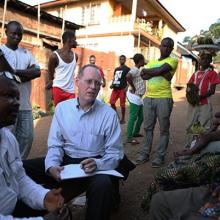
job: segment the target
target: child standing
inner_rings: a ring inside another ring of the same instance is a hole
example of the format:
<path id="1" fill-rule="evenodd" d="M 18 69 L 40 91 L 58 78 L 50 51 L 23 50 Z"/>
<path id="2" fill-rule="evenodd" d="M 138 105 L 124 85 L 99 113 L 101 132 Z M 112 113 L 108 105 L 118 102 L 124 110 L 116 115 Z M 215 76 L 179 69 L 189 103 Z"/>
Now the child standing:
<path id="1" fill-rule="evenodd" d="M 191 128 L 195 123 L 196 122 L 200 122 L 201 126 L 203 127 L 205 131 L 209 130 L 212 124 L 213 113 L 212 110 L 212 106 L 211 102 L 210 97 L 215 94 L 216 84 L 220 83 L 220 79 L 218 78 L 217 74 L 210 65 L 212 61 L 212 55 L 208 53 L 203 53 L 200 57 L 199 63 L 200 65 L 200 69 L 192 75 L 188 83 L 193 83 L 197 87 L 199 98 L 199 102 L 198 104 L 193 106 L 189 103 L 188 107 L 187 120 L 187 144 L 191 143 L 193 136 L 191 132 Z"/>

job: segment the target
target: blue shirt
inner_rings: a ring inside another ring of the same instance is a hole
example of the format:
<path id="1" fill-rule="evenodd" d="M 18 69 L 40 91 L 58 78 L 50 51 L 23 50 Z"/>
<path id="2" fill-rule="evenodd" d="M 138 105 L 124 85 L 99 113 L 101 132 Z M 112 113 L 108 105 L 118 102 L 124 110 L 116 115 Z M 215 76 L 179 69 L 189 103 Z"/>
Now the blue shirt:
<path id="1" fill-rule="evenodd" d="M 60 166 L 62 162 L 64 153 L 73 158 L 92 158 L 98 156 L 102 157 L 99 159 L 95 159 L 97 167 L 97 170 L 104 170 L 115 169 L 118 165 L 124 154 L 120 126 L 116 112 L 111 108 L 105 104 L 97 100 L 96 100 L 91 108 L 85 112 L 80 107 L 77 99 L 71 99 L 60 103 L 56 107 L 49 134 L 48 141 L 48 152 L 45 161 L 45 166 L 46 170 L 53 166 Z"/>

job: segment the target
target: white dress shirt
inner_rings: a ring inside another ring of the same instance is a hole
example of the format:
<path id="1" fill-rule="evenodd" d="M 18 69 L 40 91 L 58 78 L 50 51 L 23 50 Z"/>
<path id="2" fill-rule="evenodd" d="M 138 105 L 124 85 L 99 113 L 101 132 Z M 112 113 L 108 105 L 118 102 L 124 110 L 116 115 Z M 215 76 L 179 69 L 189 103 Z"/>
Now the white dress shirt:
<path id="1" fill-rule="evenodd" d="M 0 220 L 10 220 L 18 218 L 13 218 L 12 214 L 16 205 L 18 199 L 22 200 L 25 203 L 29 206 L 34 209 L 44 209 L 44 198 L 46 194 L 49 190 L 45 189 L 41 186 L 37 184 L 28 177 L 25 172 L 20 157 L 19 151 L 18 144 L 14 136 L 8 128 L 2 128 L 0 131 Z M 42 217 L 35 217 L 31 218 L 21 218 L 24 219 L 42 220 Z"/>
<path id="2" fill-rule="evenodd" d="M 55 110 L 48 138 L 48 152 L 45 161 L 45 166 L 46 170 L 51 167 L 56 166 L 60 166 L 63 160 L 64 153 L 72 158 L 92 158 L 98 156 L 102 157 L 99 159 L 95 159 L 97 167 L 97 170 L 104 170 L 115 169 L 118 165 L 124 154 L 120 126 L 116 112 L 111 108 L 98 100 L 96 100 L 91 108 L 85 112 L 80 107 L 77 99 L 73 99 L 67 100 L 58 104 Z"/>

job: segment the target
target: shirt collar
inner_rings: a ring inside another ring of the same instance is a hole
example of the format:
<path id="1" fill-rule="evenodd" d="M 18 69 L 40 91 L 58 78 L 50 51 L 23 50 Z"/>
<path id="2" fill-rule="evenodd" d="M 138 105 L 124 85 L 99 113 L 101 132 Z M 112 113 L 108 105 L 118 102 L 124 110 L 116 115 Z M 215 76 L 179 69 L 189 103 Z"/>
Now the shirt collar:
<path id="1" fill-rule="evenodd" d="M 84 111 L 80 106 L 79 99 L 77 96 L 76 103 L 76 108 L 79 110 L 81 110 L 85 112 L 86 113 L 93 110 L 95 107 L 97 102 L 95 99 L 94 102 L 93 101 L 92 106 L 86 111 Z"/>

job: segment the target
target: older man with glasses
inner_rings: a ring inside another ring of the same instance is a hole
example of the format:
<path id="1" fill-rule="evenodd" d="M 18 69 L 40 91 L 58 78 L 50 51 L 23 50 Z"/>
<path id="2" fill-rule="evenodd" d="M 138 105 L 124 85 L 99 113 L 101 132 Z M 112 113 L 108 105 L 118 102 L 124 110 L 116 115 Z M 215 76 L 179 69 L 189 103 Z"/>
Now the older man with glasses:
<path id="1" fill-rule="evenodd" d="M 62 102 L 57 105 L 51 126 L 48 139 L 48 150 L 45 161 L 45 169 L 51 178 L 50 183 L 57 183 L 59 187 L 63 188 L 62 194 L 67 201 L 80 194 L 85 191 L 87 192 L 88 206 L 86 219 L 102 220 L 106 220 L 110 219 L 110 212 L 115 200 L 114 194 L 118 186 L 118 178 L 103 174 L 101 175 L 90 176 L 85 178 L 72 179 L 64 181 L 60 181 L 60 172 L 64 169 L 63 166 L 69 164 L 80 164 L 85 173 L 90 174 L 95 171 L 116 169 L 124 156 L 120 125 L 116 112 L 111 108 L 97 99 L 96 98 L 101 86 L 101 76 L 98 67 L 89 63 L 82 68 L 75 82 L 78 89 L 78 98 L 67 100 Z M 41 177 L 37 179 L 39 175 L 39 169 L 43 170 L 42 161 L 36 159 L 27 161 L 25 165 L 26 170 L 29 175 L 38 182 L 43 179 Z M 47 183 L 50 181 L 47 178 Z"/>

